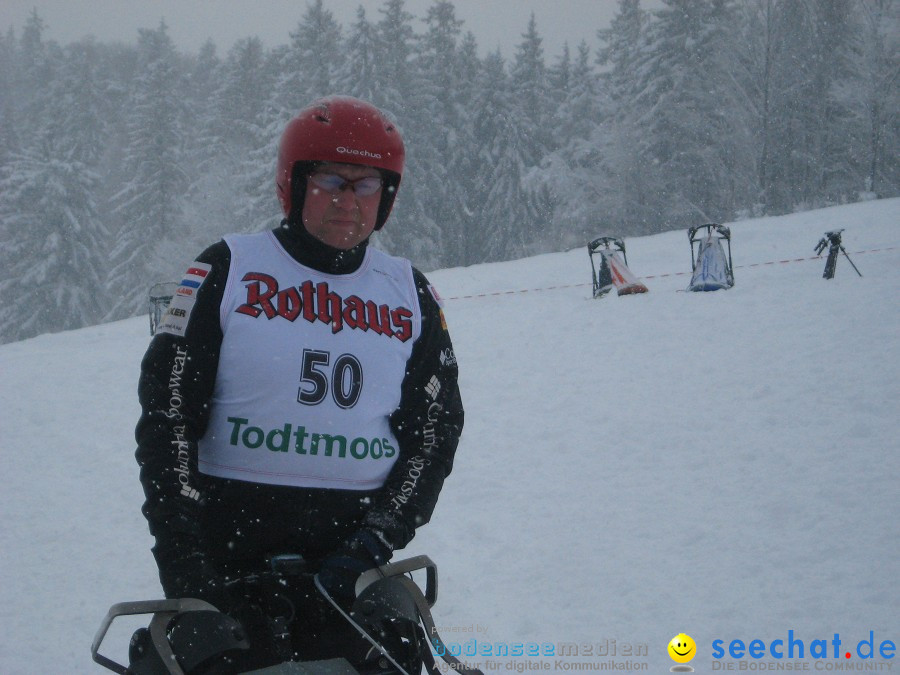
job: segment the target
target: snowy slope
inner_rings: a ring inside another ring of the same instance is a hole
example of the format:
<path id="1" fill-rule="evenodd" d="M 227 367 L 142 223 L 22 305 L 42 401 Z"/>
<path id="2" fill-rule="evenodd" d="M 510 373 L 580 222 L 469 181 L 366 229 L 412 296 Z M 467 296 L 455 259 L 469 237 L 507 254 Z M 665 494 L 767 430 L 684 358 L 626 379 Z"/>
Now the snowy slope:
<path id="1" fill-rule="evenodd" d="M 691 255 L 684 231 L 626 240 L 632 270 L 651 287 L 648 295 L 590 300 L 590 265 L 584 249 L 506 263 L 438 271 L 429 275 L 444 297 L 460 365 L 467 421 L 454 472 L 448 481 L 431 525 L 422 530 L 407 553 L 428 553 L 441 567 L 441 595 L 434 614 L 447 642 L 465 646 L 578 643 L 619 647 L 647 645 L 649 655 L 630 660 L 662 673 L 671 665 L 664 647 L 675 633 L 688 632 L 698 643 L 697 671 L 710 671 L 713 639 L 786 639 L 790 629 L 810 642 L 840 633 L 848 645 L 869 636 L 900 642 L 900 489 L 900 357 L 900 218 L 900 200 L 886 200 L 732 224 L 737 287 L 715 293 L 683 293 Z M 98 672 L 88 657 L 90 641 L 109 604 L 160 596 L 133 455 L 137 371 L 148 340 L 147 320 L 141 318 L 0 346 L 0 457 L 3 488 L 0 494 L 0 673 Z M 810 257 L 822 232 L 845 226 L 844 244 L 865 277 L 859 279 L 841 258 L 835 280 L 822 280 L 823 259 L 761 264 Z M 504 667 L 535 668 L 539 658 L 499 659 Z M 481 655 L 468 660 L 491 668 Z"/>

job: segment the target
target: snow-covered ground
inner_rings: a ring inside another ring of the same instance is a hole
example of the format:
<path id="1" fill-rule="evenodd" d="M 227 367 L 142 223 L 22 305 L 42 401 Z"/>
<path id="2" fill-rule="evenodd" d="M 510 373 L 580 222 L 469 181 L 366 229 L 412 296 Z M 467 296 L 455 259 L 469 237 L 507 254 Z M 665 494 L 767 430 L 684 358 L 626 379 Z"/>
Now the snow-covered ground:
<path id="1" fill-rule="evenodd" d="M 732 223 L 736 286 L 728 291 L 683 294 L 691 256 L 684 231 L 626 240 L 630 268 L 651 288 L 647 295 L 590 299 L 590 264 L 584 249 L 504 263 L 438 271 L 429 275 L 444 297 L 460 367 L 467 420 L 456 463 L 431 524 L 423 529 L 406 553 L 427 553 L 439 564 L 441 585 L 435 616 L 447 642 L 485 670 L 625 666 L 660 673 L 672 665 L 665 648 L 671 637 L 685 631 L 698 642 L 697 672 L 724 669 L 731 658 L 713 659 L 713 640 L 775 640 L 832 641 L 836 632 L 851 655 L 806 666 L 862 663 L 854 649 L 860 640 L 900 642 L 900 302 L 900 199 Z M 98 672 L 88 653 L 93 633 L 112 602 L 161 596 L 143 517 L 132 433 L 139 411 L 135 393 L 139 362 L 150 335 L 145 317 L 0 346 L 0 574 L 0 673 Z M 809 260 L 822 233 L 838 227 L 863 279 L 841 258 L 835 280 L 822 280 L 823 259 Z M 533 643 L 537 654 L 495 659 L 485 653 Z M 558 656 L 561 642 L 581 645 L 580 658 Z M 124 659 L 122 637 L 105 652 Z M 770 654 L 746 664 L 776 663 Z"/>

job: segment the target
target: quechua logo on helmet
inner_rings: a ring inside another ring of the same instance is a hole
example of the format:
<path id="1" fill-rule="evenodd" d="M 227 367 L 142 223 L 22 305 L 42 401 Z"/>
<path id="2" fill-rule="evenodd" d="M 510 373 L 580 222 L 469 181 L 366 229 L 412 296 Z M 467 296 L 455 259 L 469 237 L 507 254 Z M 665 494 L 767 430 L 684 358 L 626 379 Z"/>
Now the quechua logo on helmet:
<path id="1" fill-rule="evenodd" d="M 335 151 L 340 154 L 348 154 L 356 156 L 365 157 L 376 159 L 382 159 L 382 154 L 370 152 L 367 150 L 360 150 L 349 148 L 342 146 L 338 146 Z"/>

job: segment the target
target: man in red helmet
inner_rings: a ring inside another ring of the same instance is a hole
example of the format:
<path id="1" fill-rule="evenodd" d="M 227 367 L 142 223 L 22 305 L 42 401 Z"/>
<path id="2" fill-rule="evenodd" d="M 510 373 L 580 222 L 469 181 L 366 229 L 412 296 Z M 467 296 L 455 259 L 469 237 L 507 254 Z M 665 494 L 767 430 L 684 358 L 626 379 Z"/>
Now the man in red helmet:
<path id="1" fill-rule="evenodd" d="M 239 666 L 259 667 L 290 658 L 308 660 L 343 656 L 358 664 L 369 648 L 302 575 L 278 596 L 285 606 L 276 608 L 249 579 L 261 578 L 279 555 L 300 553 L 332 596 L 349 604 L 358 574 L 388 561 L 430 518 L 445 477 L 449 474 L 463 423 L 455 357 L 436 291 L 409 262 L 369 247 L 369 236 L 387 220 L 403 173 L 404 147 L 397 128 L 372 105 L 347 96 L 316 100 L 288 123 L 280 143 L 275 186 L 286 217 L 275 231 L 225 237 L 192 261 L 143 360 L 139 389 L 142 414 L 136 430 L 138 460 L 146 500 L 143 509 L 156 543 L 153 549 L 166 597 L 199 597 L 241 620 L 250 635 L 251 653 Z"/>

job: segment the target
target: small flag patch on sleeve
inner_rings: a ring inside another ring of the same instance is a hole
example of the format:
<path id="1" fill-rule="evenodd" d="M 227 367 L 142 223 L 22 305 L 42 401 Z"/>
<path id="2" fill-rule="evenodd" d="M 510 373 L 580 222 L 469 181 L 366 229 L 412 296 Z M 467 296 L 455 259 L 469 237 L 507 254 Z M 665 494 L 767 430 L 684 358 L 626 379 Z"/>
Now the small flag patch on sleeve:
<path id="1" fill-rule="evenodd" d="M 196 300 L 196 295 L 212 269 L 210 264 L 194 261 L 185 273 L 157 330 L 158 333 L 166 333 L 184 337 Z"/>
<path id="2" fill-rule="evenodd" d="M 201 267 L 196 265 L 204 265 L 201 263 L 195 263 L 195 266 L 188 268 L 183 279 L 180 284 L 182 286 L 195 289 L 199 288 L 202 284 L 209 272 L 209 269 L 205 269 L 208 265 Z"/>
<path id="3" fill-rule="evenodd" d="M 444 300 L 437 290 L 433 285 L 429 284 L 428 289 L 430 293 L 434 299 L 437 303 L 439 307 L 444 308 Z"/>

